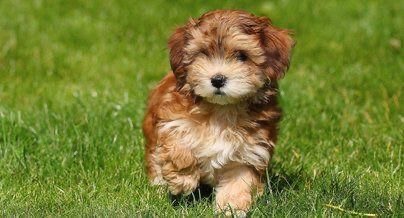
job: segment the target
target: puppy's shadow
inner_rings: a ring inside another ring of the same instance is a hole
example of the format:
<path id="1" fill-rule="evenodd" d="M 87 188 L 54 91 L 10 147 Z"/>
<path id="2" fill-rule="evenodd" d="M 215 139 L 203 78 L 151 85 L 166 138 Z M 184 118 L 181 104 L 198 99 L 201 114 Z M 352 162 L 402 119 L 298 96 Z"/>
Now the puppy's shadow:
<path id="1" fill-rule="evenodd" d="M 267 181 L 265 187 L 265 191 L 264 195 L 269 195 L 278 196 L 286 190 L 295 190 L 299 189 L 303 182 L 306 177 L 303 169 L 300 169 L 289 172 L 281 168 L 282 169 L 276 169 L 270 170 L 267 174 Z M 207 185 L 201 185 L 193 192 L 189 195 L 186 196 L 182 195 L 173 195 L 169 194 L 169 199 L 174 207 L 192 207 L 199 203 L 203 202 L 212 203 L 214 196 L 214 190 L 211 186 Z"/>
<path id="2" fill-rule="evenodd" d="M 281 168 L 282 169 L 274 169 L 270 168 L 272 169 L 267 173 L 267 180 L 265 190 L 265 194 L 270 194 L 275 196 L 279 195 L 286 190 L 298 190 L 307 178 L 306 174 L 302 168 L 291 171 L 288 171 Z"/>
<path id="3" fill-rule="evenodd" d="M 169 198 L 171 202 L 171 203 L 174 207 L 178 207 L 182 206 L 191 207 L 195 206 L 198 203 L 206 201 L 206 202 L 211 203 L 212 203 L 213 199 L 213 189 L 211 186 L 202 184 L 195 191 L 190 194 L 186 196 L 180 195 L 173 195 L 169 194 Z"/>

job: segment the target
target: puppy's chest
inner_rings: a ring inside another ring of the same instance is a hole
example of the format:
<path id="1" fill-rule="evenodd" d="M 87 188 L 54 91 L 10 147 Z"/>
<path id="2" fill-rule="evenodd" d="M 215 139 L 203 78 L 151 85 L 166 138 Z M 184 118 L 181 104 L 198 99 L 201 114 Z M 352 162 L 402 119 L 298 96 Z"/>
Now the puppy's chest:
<path id="1" fill-rule="evenodd" d="M 161 131 L 169 134 L 171 139 L 175 144 L 174 146 L 181 146 L 188 149 L 191 149 L 193 154 L 198 160 L 202 174 L 206 181 L 210 183 L 213 179 L 215 170 L 221 168 L 231 162 L 246 164 L 262 167 L 266 166 L 270 158 L 269 151 L 261 144 L 269 143 L 261 136 L 257 134 L 249 134 L 240 122 L 233 117 L 226 117 L 226 115 L 215 115 L 203 120 L 197 120 L 189 118 L 183 118 L 170 121 L 163 124 L 160 130 Z"/>

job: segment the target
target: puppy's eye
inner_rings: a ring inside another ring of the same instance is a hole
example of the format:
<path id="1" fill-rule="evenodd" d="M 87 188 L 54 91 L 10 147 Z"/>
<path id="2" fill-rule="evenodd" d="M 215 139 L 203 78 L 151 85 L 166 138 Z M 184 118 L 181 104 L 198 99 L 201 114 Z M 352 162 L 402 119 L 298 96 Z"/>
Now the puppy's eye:
<path id="1" fill-rule="evenodd" d="M 236 51 L 236 56 L 235 56 L 238 61 L 245 62 L 248 58 L 246 54 L 244 52 L 238 51 L 237 53 Z"/>

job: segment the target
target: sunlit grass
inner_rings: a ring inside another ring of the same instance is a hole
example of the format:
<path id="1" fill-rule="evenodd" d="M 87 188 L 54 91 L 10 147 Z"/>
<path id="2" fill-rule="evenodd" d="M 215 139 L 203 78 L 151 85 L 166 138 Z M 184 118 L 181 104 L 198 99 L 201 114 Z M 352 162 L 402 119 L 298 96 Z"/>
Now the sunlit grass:
<path id="1" fill-rule="evenodd" d="M 130 1 L 6 1 L 0 1 L 0 210 L 3 215 L 65 215 L 210 216 L 214 213 L 209 200 L 172 204 L 165 192 L 149 186 L 143 168 L 143 139 L 140 128 L 148 91 L 169 69 L 166 45 L 167 38 L 172 30 L 192 16 L 196 17 L 208 10 L 222 8 L 236 8 L 271 17 L 276 25 L 294 30 L 297 42 L 290 69 L 281 83 L 281 101 L 284 113 L 279 143 L 268 176 L 268 186 L 265 195 L 257 201 L 251 212 L 252 216 L 340 215 L 371 214 L 401 216 L 404 210 L 402 159 L 404 139 L 403 94 L 404 75 L 403 36 L 404 4 L 400 1 L 257 1 L 253 3 L 240 1 L 185 1 L 181 3 L 166 1 L 150 1 L 134 3 Z"/>

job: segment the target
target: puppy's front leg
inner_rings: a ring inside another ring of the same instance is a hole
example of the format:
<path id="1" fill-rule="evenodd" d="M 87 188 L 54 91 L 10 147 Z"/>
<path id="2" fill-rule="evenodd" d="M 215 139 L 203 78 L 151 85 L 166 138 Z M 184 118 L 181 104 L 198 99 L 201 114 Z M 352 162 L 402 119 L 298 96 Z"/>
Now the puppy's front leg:
<path id="1" fill-rule="evenodd" d="M 167 182 L 169 191 L 174 195 L 181 194 L 187 195 L 194 191 L 199 184 L 200 174 L 199 170 L 197 167 L 197 161 L 190 150 L 186 148 L 179 146 L 164 146 L 163 160 L 162 173 L 163 179 Z"/>
<path id="2" fill-rule="evenodd" d="M 226 167 L 219 171 L 218 175 L 218 183 L 216 197 L 216 212 L 225 212 L 226 215 L 231 215 L 232 211 L 241 216 L 245 215 L 252 203 L 254 197 L 262 194 L 264 186 L 259 176 L 256 171 L 249 167 L 244 165 L 235 165 Z"/>

